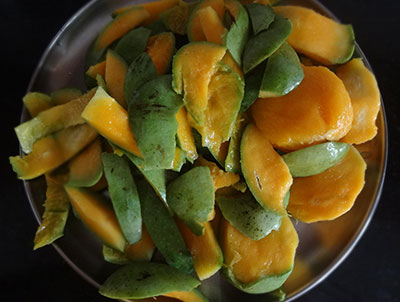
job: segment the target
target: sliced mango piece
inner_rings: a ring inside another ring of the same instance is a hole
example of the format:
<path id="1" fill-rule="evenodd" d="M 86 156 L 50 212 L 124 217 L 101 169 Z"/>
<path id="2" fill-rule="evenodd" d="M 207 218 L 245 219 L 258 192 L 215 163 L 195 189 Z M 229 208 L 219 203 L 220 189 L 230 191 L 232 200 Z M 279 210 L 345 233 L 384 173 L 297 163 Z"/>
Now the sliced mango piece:
<path id="1" fill-rule="evenodd" d="M 146 180 L 142 179 L 137 181 L 137 186 L 141 203 L 142 217 L 143 221 L 155 245 L 159 251 L 164 257 L 169 266 L 178 269 L 188 275 L 194 271 L 192 256 L 186 246 L 173 217 L 149 184 Z M 168 291 L 176 290 L 177 289 L 172 289 Z"/>
<path id="2" fill-rule="evenodd" d="M 86 71 L 86 75 L 94 79 L 96 79 L 97 75 L 101 75 L 103 79 L 105 76 L 106 61 L 104 60 L 100 62 L 95 64 L 95 65 L 90 66 L 88 70 Z"/>
<path id="3" fill-rule="evenodd" d="M 201 283 L 193 277 L 165 264 L 145 262 L 139 262 L 137 263 L 128 265 L 120 268 L 110 275 L 102 285 L 99 290 L 100 294 L 109 298 L 118 299 L 141 299 L 165 294 L 176 291 L 189 292 Z"/>
<path id="4" fill-rule="evenodd" d="M 140 240 L 142 236 L 142 223 L 141 210 L 138 192 L 127 161 L 124 157 L 120 157 L 112 153 L 108 153 L 104 152 L 101 156 L 104 167 L 104 171 L 108 184 L 108 188 L 114 211 L 122 231 L 129 244 L 134 244 Z"/>
<path id="5" fill-rule="evenodd" d="M 32 150 L 32 145 L 39 139 L 53 133 L 68 127 L 84 123 L 84 120 L 80 117 L 82 112 L 94 94 L 95 90 L 92 90 L 75 100 L 62 105 L 55 106 L 43 111 L 33 118 L 15 127 L 15 131 L 22 149 L 26 153 L 30 153 Z"/>
<path id="6" fill-rule="evenodd" d="M 123 58 L 127 65 L 130 65 L 135 58 L 143 52 L 145 51 L 151 32 L 151 30 L 147 28 L 143 27 L 138 27 L 131 30 L 122 37 L 115 46 L 114 51 L 120 55 Z"/>
<path id="7" fill-rule="evenodd" d="M 191 253 L 193 258 L 195 271 L 200 280 L 204 280 L 212 276 L 221 269 L 223 261 L 223 257 L 221 249 L 216 239 L 212 228 L 210 222 L 204 222 L 204 234 L 200 236 L 196 236 L 181 220 L 177 219 L 177 224 L 187 247 Z"/>
<path id="8" fill-rule="evenodd" d="M 50 175 L 53 180 L 60 184 L 76 187 L 90 187 L 94 185 L 99 181 L 103 174 L 103 167 L 101 159 L 102 145 L 102 141 L 100 137 L 98 137 L 84 149 L 65 164 L 51 173 Z"/>
<path id="9" fill-rule="evenodd" d="M 184 101 L 187 111 L 191 114 L 195 121 L 201 125 L 204 122 L 205 116 L 204 112 L 207 108 L 209 97 L 209 85 L 212 77 L 217 71 L 219 66 L 218 63 L 225 54 L 227 48 L 208 42 L 192 42 L 182 47 L 173 58 L 173 80 L 172 85 L 175 92 L 184 96 Z"/>
<path id="10" fill-rule="evenodd" d="M 10 157 L 9 159 L 13 169 L 16 172 L 19 179 L 24 179 L 29 180 L 40 176 L 57 168 L 77 154 L 96 138 L 97 134 L 95 130 L 86 124 L 69 127 L 52 135 L 47 136 L 37 141 L 33 146 L 31 153 L 22 157 L 18 156 Z"/>
<path id="11" fill-rule="evenodd" d="M 82 188 L 64 187 L 74 208 L 79 218 L 100 238 L 104 241 L 104 243 L 122 252 L 125 250 L 126 245 L 126 241 L 123 235 L 117 219 L 112 209 L 107 204 L 102 195 L 90 191 Z"/>
<path id="12" fill-rule="evenodd" d="M 147 82 L 139 89 L 135 97 L 135 101 L 129 105 L 129 121 L 130 127 L 140 149 L 144 159 L 144 164 L 143 168 L 146 170 L 159 169 L 172 169 L 174 160 L 176 144 L 176 136 L 178 124 L 175 117 L 177 112 L 183 105 L 182 98 L 172 90 L 171 85 L 172 75 L 163 75 Z"/>
<path id="13" fill-rule="evenodd" d="M 64 228 L 69 214 L 70 203 L 67 195 L 62 185 L 60 185 L 50 178 L 46 176 L 46 199 L 44 203 L 44 207 L 45 209 L 42 217 L 42 221 L 36 232 L 34 240 L 34 250 L 52 243 L 63 235 Z"/>
<path id="14" fill-rule="evenodd" d="M 275 12 L 280 15 L 291 20 L 293 27 L 292 32 L 288 38 L 288 43 L 298 52 L 302 53 L 319 62 L 326 65 L 341 64 L 349 60 L 353 54 L 355 46 L 355 41 L 353 29 L 351 25 L 344 25 L 339 23 L 308 8 L 297 6 L 278 6 L 274 7 Z"/>
<path id="15" fill-rule="evenodd" d="M 199 290 L 195 289 L 191 290 L 193 291 L 182 292 L 176 291 L 165 294 L 163 296 L 174 298 L 184 302 L 208 302 L 208 300 Z"/>
<path id="16" fill-rule="evenodd" d="M 148 42 L 146 51 L 151 58 L 157 70 L 158 75 L 163 75 L 167 71 L 170 66 L 174 51 L 175 47 L 175 39 L 174 35 L 170 32 L 164 32 L 150 37 Z"/>
<path id="17" fill-rule="evenodd" d="M 288 216 L 284 216 L 280 227 L 278 231 L 273 231 L 267 236 L 260 240 L 252 240 L 241 233 L 227 221 L 223 220 L 221 227 L 221 244 L 224 255 L 224 265 L 222 271 L 223 275 L 236 287 L 241 290 L 248 293 L 257 294 L 269 292 L 279 288 L 286 280 L 289 276 L 293 268 L 296 249 L 298 245 L 298 235 L 293 225 Z"/>
<path id="18" fill-rule="evenodd" d="M 36 116 L 41 112 L 46 110 L 52 107 L 53 106 L 51 97 L 48 95 L 44 93 L 38 92 L 28 92 L 23 98 L 23 102 L 31 117 L 35 117 Z"/>
<path id="19" fill-rule="evenodd" d="M 213 182 L 209 168 L 200 166 L 191 169 L 173 180 L 167 187 L 167 200 L 168 204 L 175 214 L 189 227 L 192 232 L 198 236 L 204 235 L 204 222 L 207 222 L 210 214 L 214 208 L 214 187 Z"/>
<path id="20" fill-rule="evenodd" d="M 286 95 L 275 98 L 258 99 L 253 105 L 251 110 L 254 121 L 265 137 L 270 140 L 273 146 L 285 150 L 295 150 L 313 144 L 328 140 L 333 141 L 339 140 L 347 134 L 351 127 L 353 119 L 353 111 L 350 98 L 346 89 L 342 81 L 331 71 L 327 68 L 322 66 L 303 66 L 304 78 L 298 87 Z"/>
<path id="21" fill-rule="evenodd" d="M 240 155 L 240 144 L 243 132 L 248 122 L 247 116 L 241 113 L 239 113 L 236 120 L 231 137 L 229 141 L 229 145 L 225 161 L 224 167 L 227 172 L 237 173 L 241 172 Z"/>
<path id="22" fill-rule="evenodd" d="M 187 112 L 184 106 L 176 113 L 176 119 L 178 123 L 177 136 L 179 145 L 186 154 L 186 158 L 192 163 L 197 159 L 198 155 L 193 135 L 192 129 L 188 121 Z"/>
<path id="23" fill-rule="evenodd" d="M 152 1 L 145 3 L 137 5 L 133 5 L 119 8 L 113 12 L 113 15 L 119 15 L 133 8 L 137 7 L 141 7 L 145 8 L 149 16 L 144 23 L 144 25 L 148 25 L 152 23 L 158 19 L 161 13 L 177 5 L 179 0 L 161 0 L 157 1 Z"/>
<path id="24" fill-rule="evenodd" d="M 267 29 L 275 19 L 275 13 L 271 6 L 265 5 L 258 3 L 250 3 L 246 5 L 247 12 L 248 11 L 252 26 L 253 31 L 253 35 L 257 35 L 260 32 Z"/>
<path id="25" fill-rule="evenodd" d="M 204 112 L 204 123 L 201 125 L 197 123 L 193 123 L 194 126 L 202 136 L 202 145 L 209 148 L 213 154 L 218 154 L 222 143 L 228 141 L 232 133 L 235 122 L 240 109 L 240 105 L 244 94 L 244 83 L 238 74 L 222 63 L 220 63 L 219 68 L 211 80 L 208 89 L 208 103 L 205 111 Z"/>
<path id="26" fill-rule="evenodd" d="M 350 144 L 335 142 L 328 142 L 326 143 L 318 144 L 285 154 L 282 157 L 289 169 L 292 176 L 295 177 L 305 177 L 318 174 L 326 170 L 340 162 L 347 154 L 347 153 L 350 148 Z"/>
<path id="27" fill-rule="evenodd" d="M 285 41 L 289 35 L 292 29 L 292 25 L 289 20 L 277 15 L 272 23 L 267 30 L 262 31 L 256 35 L 250 38 L 245 47 L 243 55 L 243 70 L 245 74 L 252 70 L 273 54 Z"/>
<path id="28" fill-rule="evenodd" d="M 351 147 L 346 156 L 340 163 L 325 171 L 317 175 L 301 178 L 295 178 L 291 190 L 288 210 L 294 218 L 307 223 L 335 219 L 350 210 L 363 187 L 364 183 L 366 164 L 356 148 Z"/>
<path id="29" fill-rule="evenodd" d="M 162 13 L 160 16 L 165 26 L 172 32 L 181 35 L 185 35 L 187 30 L 187 24 L 189 19 L 190 11 L 190 7 L 188 3 L 182 0 L 179 0 L 178 4 Z"/>
<path id="30" fill-rule="evenodd" d="M 235 193 L 228 195 L 217 194 L 216 200 L 219 208 L 224 218 L 228 220 L 233 226 L 243 234 L 253 240 L 259 240 L 265 237 L 274 230 L 278 230 L 281 224 L 281 216 L 263 208 L 254 198 L 251 193 L 248 192 L 243 194 L 236 191 Z"/>
<path id="31" fill-rule="evenodd" d="M 119 14 L 107 25 L 99 35 L 95 42 L 94 47 L 94 51 L 99 51 L 109 46 L 110 44 L 123 36 L 133 28 L 140 24 L 144 21 L 150 17 L 150 16 L 146 9 L 142 7 L 137 7 L 135 6 Z"/>
<path id="32" fill-rule="evenodd" d="M 197 41 L 206 41 L 206 37 L 204 34 L 200 19 L 198 12 L 201 9 L 207 7 L 211 7 L 217 14 L 220 20 L 223 20 L 225 8 L 224 10 L 224 0 L 201 0 L 196 6 L 193 10 L 189 18 L 187 32 L 188 37 L 190 42 Z"/>
<path id="33" fill-rule="evenodd" d="M 127 71 L 127 65 L 123 58 L 114 51 L 110 49 L 107 52 L 106 59 L 105 80 L 107 88 L 108 93 L 116 100 L 117 100 L 119 104 L 125 108 L 128 108 L 125 100 L 124 89 L 124 84 Z"/>
<path id="34" fill-rule="evenodd" d="M 279 154 L 274 149 L 269 141 L 265 137 L 261 131 L 253 124 L 249 124 L 244 131 L 241 142 L 241 169 L 247 184 L 250 190 L 253 194 L 256 200 L 265 208 L 281 216 L 285 214 L 283 200 L 293 182 L 289 169 Z"/>
<path id="35" fill-rule="evenodd" d="M 353 144 L 360 144 L 368 141 L 374 138 L 377 133 L 377 127 L 375 123 L 380 107 L 380 92 L 374 75 L 363 63 L 362 59 L 352 59 L 351 61 L 336 69 L 336 73 L 343 82 L 350 96 L 354 114 L 353 122 L 350 131 L 340 141 Z"/>
<path id="36" fill-rule="evenodd" d="M 59 105 L 67 103 L 70 101 L 74 100 L 82 96 L 82 92 L 80 89 L 72 87 L 63 87 L 65 88 L 61 88 L 54 91 L 50 94 L 52 101 L 55 105 Z"/>
<path id="37" fill-rule="evenodd" d="M 133 154 L 139 157 L 142 157 L 141 153 L 137 145 L 134 137 L 130 129 L 128 118 L 128 112 L 114 99 L 105 92 L 103 88 L 98 87 L 95 94 L 82 113 L 82 118 L 94 128 L 100 134 L 111 141 L 115 144 Z"/>
<path id="38" fill-rule="evenodd" d="M 246 44 L 248 40 L 249 32 L 249 20 L 248 15 L 245 8 L 241 5 L 239 1 L 235 0 L 225 0 L 224 3 L 226 11 L 232 16 L 234 20 L 231 24 L 226 34 L 223 38 L 223 43 L 227 48 L 238 65 L 241 66 L 242 64 L 242 55 Z"/>
<path id="39" fill-rule="evenodd" d="M 216 191 L 221 188 L 226 187 L 228 187 L 236 183 L 240 180 L 240 176 L 237 174 L 223 171 L 225 170 L 220 169 L 216 163 L 207 160 L 203 157 L 201 156 L 195 161 L 195 166 L 204 166 L 209 168 L 214 185 L 214 190 Z"/>
<path id="40" fill-rule="evenodd" d="M 206 39 L 204 40 L 211 42 L 222 45 L 223 43 L 223 37 L 227 31 L 217 13 L 211 6 L 207 6 L 202 8 L 197 11 L 203 33 Z"/>

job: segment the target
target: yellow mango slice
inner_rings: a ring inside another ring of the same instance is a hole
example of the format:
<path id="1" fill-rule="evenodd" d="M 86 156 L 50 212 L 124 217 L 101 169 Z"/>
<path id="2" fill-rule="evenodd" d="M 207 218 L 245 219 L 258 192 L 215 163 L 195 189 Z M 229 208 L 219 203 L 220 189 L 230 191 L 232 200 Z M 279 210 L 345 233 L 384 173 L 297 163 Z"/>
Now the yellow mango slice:
<path id="1" fill-rule="evenodd" d="M 114 99 L 106 93 L 102 87 L 98 87 L 95 94 L 82 113 L 82 118 L 93 127 L 96 131 L 109 140 L 123 149 L 137 156 L 142 157 L 141 153 L 137 145 L 134 137 L 130 129 L 128 118 L 128 112 Z"/>
<path id="2" fill-rule="evenodd" d="M 298 87 L 286 95 L 279 97 L 259 99 L 252 105 L 251 112 L 254 120 L 257 126 L 270 141 L 274 147 L 286 150 L 295 150 L 309 145 L 328 140 L 333 141 L 339 140 L 347 134 L 351 127 L 353 119 L 353 109 L 349 95 L 342 81 L 331 71 L 327 68 L 322 66 L 303 66 L 304 78 Z"/>
<path id="3" fill-rule="evenodd" d="M 301 178 L 295 178 L 290 191 L 290 198 L 288 207 L 288 211 L 294 218 L 307 223 L 335 219 L 350 210 L 364 185 L 366 163 L 355 147 L 351 147 L 345 158 L 337 165 L 319 174 L 313 176 Z"/>
<path id="4" fill-rule="evenodd" d="M 179 140 L 180 147 L 185 151 L 187 159 L 192 163 L 196 160 L 198 156 L 192 131 L 192 129 L 188 121 L 187 114 L 185 107 L 181 107 L 181 109 L 177 112 L 176 117 L 178 124 L 177 132 L 177 136 Z"/>
<path id="5" fill-rule="evenodd" d="M 195 270 L 200 280 L 204 280 L 212 276 L 222 267 L 223 257 L 221 249 L 215 237 L 214 231 L 209 222 L 204 223 L 204 234 L 200 236 L 196 236 L 183 222 L 177 219 L 177 224 L 180 232 L 193 258 Z"/>
<path id="6" fill-rule="evenodd" d="M 198 10 L 197 12 L 204 35 L 207 41 L 222 45 L 223 41 L 222 37 L 227 31 L 217 13 L 211 6 L 207 6 Z"/>
<path id="7" fill-rule="evenodd" d="M 377 82 L 371 71 L 367 69 L 363 63 L 362 59 L 356 58 L 341 66 L 336 71 L 336 73 L 343 82 L 350 96 L 353 109 L 354 117 L 350 131 L 340 141 L 353 144 L 360 144 L 368 141 L 374 138 L 377 134 L 376 119 L 380 109 L 380 94 Z"/>
<path id="8" fill-rule="evenodd" d="M 110 95 L 115 99 L 125 108 L 128 107 L 125 100 L 124 89 L 124 84 L 128 66 L 121 56 L 120 56 L 115 52 L 111 50 L 108 50 L 106 56 L 105 81 L 106 81 L 107 89 Z"/>
<path id="9" fill-rule="evenodd" d="M 288 6 L 275 6 L 274 9 L 276 13 L 289 19 L 293 25 L 292 31 L 287 40 L 290 45 L 298 52 L 302 53 L 315 60 L 323 64 L 330 65 L 344 63 L 350 59 L 354 51 L 355 46 L 354 39 L 354 34 L 352 26 L 341 24 L 329 18 L 322 15 L 311 9 L 303 7 L 286 5 Z"/>
<path id="10" fill-rule="evenodd" d="M 156 68 L 158 75 L 161 75 L 165 73 L 170 64 L 172 57 L 174 51 L 175 41 L 174 35 L 170 32 L 165 32 L 152 36 L 149 38 L 146 52 L 148 53 L 152 60 Z"/>
<path id="11" fill-rule="evenodd" d="M 254 124 L 250 124 L 244 131 L 241 142 L 241 168 L 247 184 L 250 190 L 256 199 L 263 207 L 279 213 L 283 215 L 285 213 L 284 198 L 288 191 L 293 181 L 289 169 L 279 154 L 274 149 L 271 144 Z"/>

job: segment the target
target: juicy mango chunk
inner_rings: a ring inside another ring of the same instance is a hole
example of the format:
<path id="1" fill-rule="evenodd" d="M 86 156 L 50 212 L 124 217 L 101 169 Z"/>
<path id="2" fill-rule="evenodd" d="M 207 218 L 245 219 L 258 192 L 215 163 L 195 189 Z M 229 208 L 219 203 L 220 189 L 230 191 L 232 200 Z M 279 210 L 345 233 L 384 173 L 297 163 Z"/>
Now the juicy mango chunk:
<path id="1" fill-rule="evenodd" d="M 298 87 L 286 95 L 280 97 L 259 99 L 252 105 L 251 112 L 254 120 L 257 126 L 276 148 L 286 150 L 296 150 L 312 144 L 328 140 L 333 141 L 339 140 L 349 132 L 353 121 L 353 109 L 349 95 L 342 81 L 331 71 L 327 68 L 322 66 L 303 66 L 304 78 Z"/>

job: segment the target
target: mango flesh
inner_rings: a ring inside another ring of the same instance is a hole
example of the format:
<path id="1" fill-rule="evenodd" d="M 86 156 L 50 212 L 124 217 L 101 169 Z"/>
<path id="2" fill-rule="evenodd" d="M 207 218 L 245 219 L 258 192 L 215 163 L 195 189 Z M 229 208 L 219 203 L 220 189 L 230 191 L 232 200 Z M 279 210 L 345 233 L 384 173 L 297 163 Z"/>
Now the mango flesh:
<path id="1" fill-rule="evenodd" d="M 161 13 L 171 8 L 177 4 L 179 0 L 161 0 L 157 1 L 152 1 L 147 3 L 143 3 L 139 5 L 133 5 L 119 8 L 112 13 L 116 16 L 129 10 L 136 7 L 140 7 L 145 9 L 149 15 L 145 22 L 144 21 L 144 25 L 148 25 L 152 23 L 157 20 Z"/>
<path id="2" fill-rule="evenodd" d="M 71 87 L 64 87 L 66 88 L 61 88 L 54 91 L 50 94 L 52 101 L 55 105 L 59 105 L 67 103 L 72 100 L 76 99 L 82 96 L 82 92 L 80 89 Z"/>
<path id="3" fill-rule="evenodd" d="M 214 190 L 216 191 L 221 188 L 226 187 L 228 187 L 236 183 L 240 180 L 240 178 L 239 174 L 229 173 L 231 172 L 225 172 L 224 170 L 220 169 L 216 163 L 207 160 L 203 157 L 201 155 L 195 163 L 195 166 L 204 166 L 209 168 L 214 185 Z"/>
<path id="4" fill-rule="evenodd" d="M 142 7 L 133 7 L 120 14 L 109 23 L 99 35 L 95 43 L 94 48 L 97 52 L 98 51 L 107 47 L 113 42 L 125 35 L 125 34 L 148 18 L 150 14 Z"/>
<path id="5" fill-rule="evenodd" d="M 334 142 L 329 142 L 311 146 L 295 151 L 286 154 L 282 156 L 289 169 L 292 176 L 295 177 L 304 177 L 318 174 L 326 170 L 340 162 L 347 154 L 350 148 L 349 144 Z"/>
<path id="6" fill-rule="evenodd" d="M 350 98 L 346 89 L 342 81 L 332 72 L 328 68 L 321 66 L 303 66 L 304 78 L 298 87 L 286 95 L 280 97 L 272 98 L 259 99 L 252 105 L 251 112 L 255 123 L 262 133 L 272 144 L 275 148 L 286 150 L 296 150 L 310 145 L 328 140 L 333 141 L 339 140 L 349 132 L 353 119 L 353 110 Z"/>
<path id="7" fill-rule="evenodd" d="M 201 124 L 205 121 L 205 116 L 204 112 L 208 104 L 209 86 L 212 76 L 218 71 L 218 63 L 222 58 L 226 52 L 226 48 L 209 42 L 194 42 L 185 45 L 178 51 L 173 60 L 173 79 L 172 86 L 176 93 L 183 94 L 184 102 L 187 110 L 197 123 Z"/>
<path id="8" fill-rule="evenodd" d="M 361 59 L 352 59 L 352 60 L 336 69 L 336 73 L 343 82 L 350 96 L 354 114 L 352 125 L 350 131 L 340 140 L 343 142 L 353 144 L 360 144 L 368 141 L 374 138 L 377 133 L 377 127 L 375 123 L 380 107 L 380 92 L 375 77 L 370 70 L 366 68 Z"/>
<path id="9" fill-rule="evenodd" d="M 122 252 L 125 250 L 126 245 L 126 241 L 123 235 L 117 219 L 113 211 L 105 201 L 102 195 L 80 188 L 66 187 L 65 189 L 68 195 L 72 205 L 80 219 L 98 236 L 102 239 L 104 243 Z"/>
<path id="10" fill-rule="evenodd" d="M 118 299 L 139 299 L 157 296 L 176 291 L 181 291 L 183 292 L 190 291 L 200 284 L 198 280 L 165 264 L 157 263 L 138 262 L 134 264 L 123 266 L 110 275 L 102 285 L 99 290 L 100 294 L 109 298 Z"/>
<path id="11" fill-rule="evenodd" d="M 196 236 L 181 220 L 177 219 L 177 224 L 187 247 L 191 253 L 193 258 L 195 271 L 200 280 L 203 280 L 209 278 L 219 271 L 222 265 L 223 259 L 222 251 L 216 238 L 210 222 L 204 222 L 204 234 L 200 236 Z"/>
<path id="12" fill-rule="evenodd" d="M 68 197 L 62 185 L 60 185 L 50 178 L 46 176 L 46 182 L 47 186 L 46 191 L 46 198 L 44 205 L 45 210 L 42 217 L 42 221 L 36 232 L 34 240 L 34 250 L 52 243 L 63 235 L 64 228 L 69 214 L 70 204 Z"/>
<path id="13" fill-rule="evenodd" d="M 169 32 L 164 32 L 150 37 L 148 43 L 146 51 L 152 59 L 155 66 L 157 70 L 158 75 L 163 75 L 167 71 L 170 66 L 175 47 L 175 38 L 173 34 Z"/>
<path id="14" fill-rule="evenodd" d="M 292 32 L 288 38 L 288 42 L 296 51 L 304 54 L 320 63 L 327 65 L 331 65 L 344 63 L 350 59 L 354 51 L 355 46 L 354 41 L 354 33 L 351 25 L 343 25 L 308 8 L 297 6 L 291 6 L 275 6 L 274 9 L 276 13 L 291 20 L 293 24 L 293 28 Z"/>
<path id="15" fill-rule="evenodd" d="M 224 15 L 224 0 L 201 0 L 196 6 L 193 10 L 189 18 L 187 32 L 188 37 L 190 42 L 197 41 L 207 41 L 206 37 L 204 34 L 200 18 L 198 11 L 203 8 L 210 7 L 216 12 L 220 20 L 222 20 Z"/>
<path id="16" fill-rule="evenodd" d="M 103 174 L 103 167 L 101 159 L 102 145 L 101 137 L 98 137 L 83 150 L 66 163 L 66 166 L 62 166 L 54 171 L 51 172 L 51 177 L 59 183 L 70 186 L 81 187 L 90 187 L 94 185 L 99 181 Z"/>
<path id="17" fill-rule="evenodd" d="M 207 6 L 198 10 L 197 13 L 200 21 L 201 27 L 205 36 L 205 40 L 211 42 L 222 45 L 223 43 L 223 36 L 227 31 L 217 13 L 211 6 Z"/>
<path id="18" fill-rule="evenodd" d="M 124 84 L 128 66 L 127 65 L 124 59 L 120 56 L 114 51 L 109 49 L 107 52 L 106 57 L 105 80 L 108 93 L 116 100 L 126 109 L 127 105 L 125 99 L 124 88 Z"/>
<path id="19" fill-rule="evenodd" d="M 31 153 L 22 157 L 18 156 L 10 157 L 9 159 L 13 169 L 16 172 L 19 179 L 33 179 L 51 171 L 62 165 L 81 151 L 97 137 L 96 131 L 88 125 L 84 124 L 70 127 L 40 139 L 34 144 Z"/>
<path id="20" fill-rule="evenodd" d="M 119 103 L 106 93 L 102 87 L 98 87 L 95 94 L 82 113 L 82 118 L 100 134 L 122 148 L 140 157 L 142 156 L 134 137 L 130 129 L 128 118 L 128 113 Z"/>
<path id="21" fill-rule="evenodd" d="M 229 145 L 225 161 L 225 170 L 228 172 L 237 173 L 241 172 L 240 155 L 240 143 L 242 136 L 244 130 L 248 122 L 246 117 L 243 113 L 239 113 L 236 120 L 229 143 Z"/>
<path id="22" fill-rule="evenodd" d="M 293 225 L 287 215 L 282 218 L 281 226 L 278 231 L 273 231 L 267 236 L 260 240 L 252 240 L 241 233 L 228 222 L 223 219 L 220 231 L 221 236 L 220 238 L 224 256 L 224 264 L 223 273 L 233 285 L 246 292 L 251 293 L 264 293 L 272 291 L 280 287 L 288 277 L 293 267 L 295 254 L 298 243 L 298 237 Z"/>
<path id="23" fill-rule="evenodd" d="M 223 143 L 229 140 L 240 108 L 240 104 L 243 97 L 244 83 L 237 73 L 233 71 L 227 66 L 220 63 L 219 69 L 215 75 L 212 78 L 209 85 L 209 98 L 207 107 L 204 113 L 205 120 L 202 126 L 195 122 L 191 124 L 198 130 L 202 137 L 202 145 L 209 148 L 213 154 L 218 154 Z"/>
<path id="24" fill-rule="evenodd" d="M 180 301 L 187 302 L 206 302 L 209 300 L 204 296 L 203 296 L 199 290 L 195 289 L 191 290 L 193 291 L 184 292 L 180 292 L 176 291 L 165 294 L 162 296 L 171 297 L 177 299 Z"/>
<path id="25" fill-rule="evenodd" d="M 244 131 L 241 142 L 241 169 L 247 184 L 254 197 L 264 208 L 276 213 L 276 215 L 284 215 L 284 209 L 283 200 L 289 189 L 292 183 L 292 178 L 289 169 L 279 154 L 273 148 L 270 142 L 266 139 L 261 131 L 257 129 L 254 124 L 249 124 Z"/>
<path id="26" fill-rule="evenodd" d="M 177 134 L 178 143 L 182 149 L 186 154 L 188 160 L 193 163 L 197 159 L 198 155 L 193 135 L 192 130 L 187 117 L 187 112 L 185 107 L 181 107 L 176 115 L 176 119 L 178 123 Z"/>
<path id="27" fill-rule="evenodd" d="M 15 127 L 15 131 L 23 151 L 28 154 L 32 151 L 33 144 L 39 139 L 68 127 L 76 125 L 83 124 L 84 120 L 81 118 L 81 114 L 85 107 L 93 96 L 95 91 L 92 90 L 75 100 L 62 105 L 55 106 L 41 112 L 35 117 Z"/>
<path id="28" fill-rule="evenodd" d="M 295 178 L 291 189 L 291 193 L 289 203 L 287 210 L 294 218 L 307 223 L 335 219 L 350 210 L 364 185 L 365 177 L 366 163 L 355 147 L 351 146 L 346 156 L 340 163 L 321 173 L 316 175 L 302 178 Z"/>
<path id="29" fill-rule="evenodd" d="M 28 92 L 23 98 L 23 102 L 31 117 L 34 117 L 41 112 L 48 109 L 53 106 L 51 101 L 52 101 L 50 96 L 46 94 L 38 92 Z"/>

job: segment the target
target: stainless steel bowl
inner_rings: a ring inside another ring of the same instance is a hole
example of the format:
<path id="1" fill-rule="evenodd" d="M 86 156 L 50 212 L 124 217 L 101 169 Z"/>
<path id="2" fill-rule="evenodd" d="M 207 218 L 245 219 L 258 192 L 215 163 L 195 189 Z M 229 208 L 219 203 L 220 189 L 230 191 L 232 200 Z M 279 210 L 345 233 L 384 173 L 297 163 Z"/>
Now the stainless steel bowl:
<path id="1" fill-rule="evenodd" d="M 285 284 L 287 295 L 286 301 L 293 301 L 320 283 L 343 262 L 360 239 L 367 227 L 377 206 L 382 189 L 386 167 L 387 153 L 387 125 L 382 101 L 382 106 L 377 120 L 378 134 L 373 140 L 357 147 L 369 166 L 366 172 L 366 183 L 353 208 L 348 213 L 333 221 L 310 224 L 296 223 L 296 228 L 299 234 L 300 243 L 298 249 L 293 273 Z M 148 1 L 122 0 L 95 0 L 90 2 L 81 9 L 67 22 L 50 43 L 42 57 L 29 84 L 28 91 L 50 92 L 63 86 L 74 86 L 84 88 L 84 55 L 89 45 L 102 27 L 110 20 L 112 11 L 118 7 Z M 78 274 L 97 288 L 116 267 L 104 261 L 102 255 L 102 245 L 78 220 L 71 217 L 68 222 L 64 237 L 58 240 L 54 247 Z M 264 295 L 247 295 L 235 289 L 217 275 L 201 284 L 201 289 L 213 302 L 244 301 L 265 301 Z M 43 178 L 25 182 L 26 192 L 36 219 L 40 223 L 43 210 L 42 203 L 45 196 L 45 183 Z M 307 0 L 292 0 L 283 2 L 311 7 L 328 16 L 337 19 L 330 11 L 317 1 Z M 361 49 L 357 45 L 355 55 L 362 58 L 367 66 L 371 68 Z M 23 111 L 21 121 L 27 120 L 27 113 Z"/>

